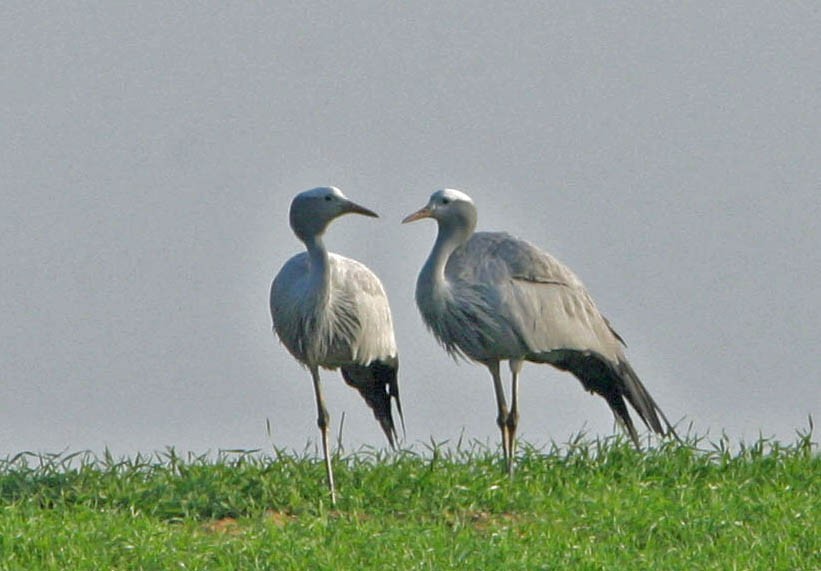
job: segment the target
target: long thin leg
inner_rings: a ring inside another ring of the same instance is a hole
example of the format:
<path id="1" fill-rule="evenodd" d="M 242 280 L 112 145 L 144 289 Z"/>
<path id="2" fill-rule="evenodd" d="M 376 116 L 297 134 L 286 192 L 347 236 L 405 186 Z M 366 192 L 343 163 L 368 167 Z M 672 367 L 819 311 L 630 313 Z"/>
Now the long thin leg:
<path id="1" fill-rule="evenodd" d="M 510 455 L 508 431 L 507 419 L 508 415 L 508 409 L 500 375 L 500 365 L 499 361 L 490 361 L 485 363 L 492 375 L 498 411 L 497 418 L 497 424 L 501 432 L 503 453 L 507 465 L 509 466 L 510 459 Z"/>
<path id="2" fill-rule="evenodd" d="M 511 478 L 513 474 L 516 446 L 516 441 L 515 437 L 519 419 L 518 394 L 518 376 L 524 362 L 520 360 L 510 360 L 509 364 L 512 375 L 511 388 L 511 407 L 510 412 L 507 417 L 508 439 L 509 437 L 509 454 L 510 460 L 508 464 L 508 472 Z"/>
<path id="3" fill-rule="evenodd" d="M 324 400 L 321 389 L 321 385 L 318 368 L 311 366 L 311 371 L 314 387 L 318 413 L 317 420 L 317 424 L 321 433 L 326 472 L 332 505 L 336 505 L 336 497 L 331 460 L 329 441 L 329 415 L 325 406 Z"/>

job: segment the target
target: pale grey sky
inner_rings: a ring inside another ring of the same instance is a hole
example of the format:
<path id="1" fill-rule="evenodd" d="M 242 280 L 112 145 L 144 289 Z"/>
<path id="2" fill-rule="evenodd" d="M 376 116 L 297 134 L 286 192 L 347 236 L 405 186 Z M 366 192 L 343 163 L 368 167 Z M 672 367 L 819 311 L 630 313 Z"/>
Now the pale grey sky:
<path id="1" fill-rule="evenodd" d="M 479 206 L 481 230 L 509 230 L 549 250 L 575 270 L 628 344 L 628 357 L 667 415 L 714 436 L 792 438 L 821 404 L 818 346 L 821 335 L 821 38 L 821 8 L 814 3 L 523 3 L 510 8 L 472 2 L 299 2 L 260 3 L 151 3 L 5 2 L 0 10 L 0 152 L 2 156 L 0 360 L 0 453 L 110 448 L 117 453 L 158 450 L 169 444 L 184 449 L 299 447 L 318 438 L 310 378 L 273 338 L 267 304 L 269 283 L 284 261 L 301 247 L 286 223 L 291 196 L 315 185 L 338 185 L 350 198 L 379 212 L 382 218 L 347 217 L 334 223 L 326 239 L 332 250 L 363 261 L 381 276 L 392 303 L 401 359 L 400 380 L 410 443 L 466 437 L 497 443 L 493 391 L 485 368 L 451 361 L 425 330 L 413 301 L 414 280 L 434 240 L 434 224 L 399 225 L 400 218 L 423 205 L 432 191 L 445 185 L 468 191 Z M 573 376 L 533 364 L 523 372 L 521 436 L 532 442 L 563 441 L 580 429 L 611 435 L 613 419 L 603 399 L 586 394 Z M 345 443 L 385 446 L 381 431 L 357 395 L 334 373 L 324 374 L 334 428 L 345 410 Z"/>

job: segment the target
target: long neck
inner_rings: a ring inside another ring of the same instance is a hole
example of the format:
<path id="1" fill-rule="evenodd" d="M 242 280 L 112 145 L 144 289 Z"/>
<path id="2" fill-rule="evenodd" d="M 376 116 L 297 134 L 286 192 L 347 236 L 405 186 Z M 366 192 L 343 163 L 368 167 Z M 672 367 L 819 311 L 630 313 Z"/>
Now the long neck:
<path id="1" fill-rule="evenodd" d="M 330 286 L 330 269 L 329 254 L 320 235 L 311 236 L 305 237 L 304 241 L 308 254 L 309 258 L 311 282 L 313 287 L 309 287 L 308 291 L 315 292 L 318 302 L 322 303 L 328 298 Z"/>
<path id="2" fill-rule="evenodd" d="M 452 253 L 470 237 L 470 231 L 461 231 L 457 228 L 446 226 L 440 226 L 435 243 L 431 252 L 419 275 L 417 283 L 417 299 L 421 296 L 429 296 L 433 299 L 441 300 L 448 290 L 448 283 L 445 273 L 447 263 Z"/>

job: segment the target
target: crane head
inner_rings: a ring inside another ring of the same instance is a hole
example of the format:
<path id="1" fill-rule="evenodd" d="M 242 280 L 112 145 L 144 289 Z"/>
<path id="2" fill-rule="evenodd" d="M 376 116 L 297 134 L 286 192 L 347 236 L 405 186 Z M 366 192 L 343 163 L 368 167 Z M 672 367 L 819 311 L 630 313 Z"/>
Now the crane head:
<path id="1" fill-rule="evenodd" d="M 441 189 L 432 194 L 427 204 L 422 208 L 404 218 L 401 223 L 407 223 L 426 218 L 433 218 L 441 225 L 455 224 L 461 227 L 469 228 L 471 233 L 475 226 L 477 217 L 476 210 L 473 200 L 464 192 L 453 189 Z"/>
<path id="2" fill-rule="evenodd" d="M 290 223 L 293 230 L 298 237 L 304 241 L 307 238 L 323 234 L 329 223 L 336 218 L 345 214 L 354 213 L 372 217 L 379 217 L 376 213 L 350 200 L 337 187 L 319 187 L 299 193 L 293 200 L 290 209 Z"/>

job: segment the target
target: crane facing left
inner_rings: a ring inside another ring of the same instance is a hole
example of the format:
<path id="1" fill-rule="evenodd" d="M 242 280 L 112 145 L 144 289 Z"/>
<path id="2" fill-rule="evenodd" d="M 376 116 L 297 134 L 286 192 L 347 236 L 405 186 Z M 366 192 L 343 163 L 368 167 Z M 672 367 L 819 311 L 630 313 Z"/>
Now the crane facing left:
<path id="1" fill-rule="evenodd" d="M 376 213 L 349 200 L 337 187 L 319 187 L 299 193 L 291 203 L 289 219 L 292 230 L 305 245 L 306 251 L 293 256 L 283 266 L 271 284 L 270 307 L 274 330 L 285 347 L 312 374 L 317 410 L 317 423 L 320 430 L 328 485 L 332 504 L 336 502 L 329 438 L 329 415 L 323 398 L 319 369 L 340 369 L 346 383 L 359 391 L 382 428 L 392 448 L 396 446 L 398 437 L 392 414 L 391 399 L 395 400 L 397 411 L 404 427 L 398 387 L 398 355 L 389 304 L 382 284 L 376 275 L 362 263 L 327 251 L 322 236 L 332 220 L 350 212 L 376 218 Z"/>

